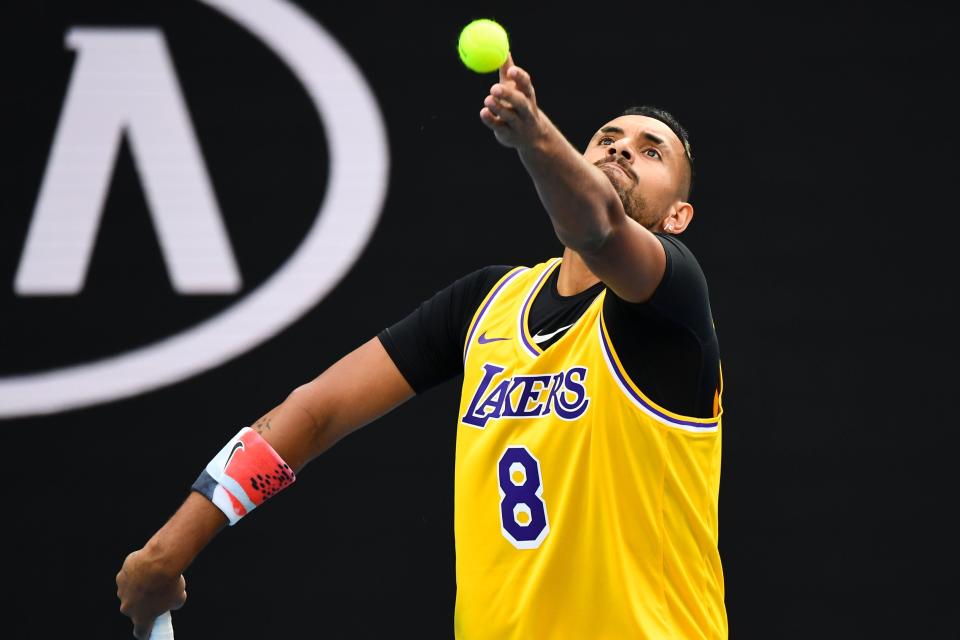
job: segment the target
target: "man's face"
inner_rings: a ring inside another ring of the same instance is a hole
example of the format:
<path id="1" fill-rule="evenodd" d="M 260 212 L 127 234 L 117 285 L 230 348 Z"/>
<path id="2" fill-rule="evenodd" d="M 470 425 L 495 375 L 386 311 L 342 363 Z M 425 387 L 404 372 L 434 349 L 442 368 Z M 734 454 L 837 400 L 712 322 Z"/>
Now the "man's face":
<path id="1" fill-rule="evenodd" d="M 659 120 L 644 116 L 631 115 L 619 117 L 605 124 L 592 138 L 584 154 L 585 159 L 601 168 L 619 194 L 627 215 L 649 229 L 657 225 L 674 202 L 683 200 L 682 186 L 688 169 L 683 144 L 668 126 Z"/>

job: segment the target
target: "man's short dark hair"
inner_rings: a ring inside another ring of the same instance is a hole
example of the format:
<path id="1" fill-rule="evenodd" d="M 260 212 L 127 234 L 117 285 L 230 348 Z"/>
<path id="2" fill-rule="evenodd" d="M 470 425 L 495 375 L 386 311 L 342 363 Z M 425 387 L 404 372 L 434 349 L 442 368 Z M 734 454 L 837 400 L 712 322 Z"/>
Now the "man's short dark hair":
<path id="1" fill-rule="evenodd" d="M 659 120 L 668 126 L 682 143 L 688 163 L 689 169 L 689 178 L 685 196 L 689 199 L 692 192 L 694 169 L 693 156 L 688 133 L 674 116 L 666 110 L 654 106 L 646 105 L 628 107 L 620 116 L 636 115 L 648 117 Z"/>

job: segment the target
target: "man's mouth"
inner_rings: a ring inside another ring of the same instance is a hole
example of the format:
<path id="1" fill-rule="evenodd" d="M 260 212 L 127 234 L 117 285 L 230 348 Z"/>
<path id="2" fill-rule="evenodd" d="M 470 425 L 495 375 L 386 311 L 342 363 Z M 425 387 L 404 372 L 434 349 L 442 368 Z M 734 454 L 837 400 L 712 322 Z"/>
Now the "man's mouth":
<path id="1" fill-rule="evenodd" d="M 627 167 L 625 167 L 615 160 L 611 160 L 597 164 L 599 168 L 603 169 L 609 165 L 612 165 L 612 168 L 618 171 L 635 182 L 637 182 L 637 176 L 632 170 Z"/>

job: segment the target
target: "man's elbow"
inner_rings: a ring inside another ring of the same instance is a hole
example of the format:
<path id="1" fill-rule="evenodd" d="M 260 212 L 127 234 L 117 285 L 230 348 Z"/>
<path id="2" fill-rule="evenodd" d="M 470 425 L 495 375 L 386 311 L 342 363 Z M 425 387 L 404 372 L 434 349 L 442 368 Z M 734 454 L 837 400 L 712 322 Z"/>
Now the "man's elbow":
<path id="1" fill-rule="evenodd" d="M 625 214 L 619 201 L 615 205 L 611 204 L 601 207 L 591 216 L 584 216 L 585 223 L 575 230 L 568 230 L 556 229 L 558 237 L 563 244 L 583 256 L 598 255 L 607 247 L 612 236 L 616 233 L 620 219 L 625 218 Z"/>
<path id="2" fill-rule="evenodd" d="M 311 449 L 318 453 L 329 447 L 329 435 L 331 420 L 330 410 L 331 402 L 325 402 L 319 396 L 319 391 L 312 382 L 295 388 L 287 397 L 283 403 L 293 412 L 299 414 L 299 421 L 310 429 Z"/>
<path id="3" fill-rule="evenodd" d="M 606 244 L 610 233 L 610 228 L 597 228 L 595 229 L 579 230 L 575 232 L 565 233 L 559 230 L 557 232 L 558 238 L 564 246 L 574 251 L 582 256 L 595 255 L 601 252 Z"/>

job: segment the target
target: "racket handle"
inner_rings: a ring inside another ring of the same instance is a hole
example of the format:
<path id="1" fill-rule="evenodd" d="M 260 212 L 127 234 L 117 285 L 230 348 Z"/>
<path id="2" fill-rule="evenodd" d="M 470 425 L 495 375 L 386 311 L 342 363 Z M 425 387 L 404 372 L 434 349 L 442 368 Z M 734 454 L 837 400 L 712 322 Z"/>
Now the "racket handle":
<path id="1" fill-rule="evenodd" d="M 172 617 L 170 612 L 168 611 L 159 616 L 155 622 L 150 636 L 150 640 L 174 640 L 174 633 L 172 623 Z"/>

